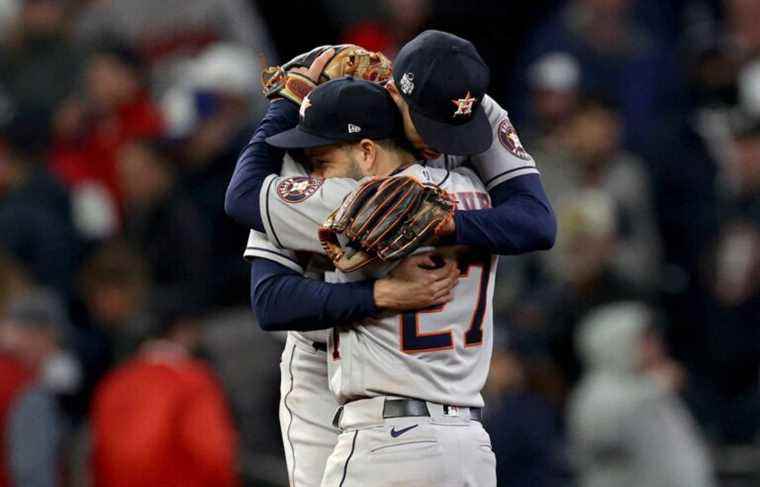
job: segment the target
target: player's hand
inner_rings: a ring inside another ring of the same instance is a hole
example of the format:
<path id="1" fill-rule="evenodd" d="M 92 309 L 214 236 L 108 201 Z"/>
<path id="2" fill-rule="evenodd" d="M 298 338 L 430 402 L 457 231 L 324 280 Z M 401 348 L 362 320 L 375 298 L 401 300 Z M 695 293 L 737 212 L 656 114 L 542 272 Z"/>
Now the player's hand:
<path id="1" fill-rule="evenodd" d="M 450 259 L 445 259 L 433 253 L 426 253 L 405 258 L 387 277 L 376 281 L 374 289 L 375 304 L 379 309 L 395 311 L 406 311 L 422 309 L 447 303 L 453 300 L 453 290 L 458 280 L 460 273 L 456 262 Z"/>
<path id="2" fill-rule="evenodd" d="M 299 67 L 291 69 L 291 72 L 299 73 L 311 79 L 314 83 L 318 83 L 323 70 L 335 54 L 335 48 L 330 48 L 318 56 L 312 63 L 309 68 Z"/>

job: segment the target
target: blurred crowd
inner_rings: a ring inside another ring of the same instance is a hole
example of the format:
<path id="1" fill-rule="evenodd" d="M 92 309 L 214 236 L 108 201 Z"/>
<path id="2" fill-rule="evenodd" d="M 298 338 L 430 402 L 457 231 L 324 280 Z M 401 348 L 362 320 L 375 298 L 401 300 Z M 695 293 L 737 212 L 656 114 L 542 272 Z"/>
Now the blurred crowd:
<path id="1" fill-rule="evenodd" d="M 485 1 L 478 11 L 451 0 L 377 0 L 305 2 L 298 18 L 282 4 L 243 0 L 0 0 L 0 439 L 0 486 L 285 485 L 277 416 L 280 338 L 259 331 L 249 308 L 249 269 L 241 257 L 248 232 L 224 216 L 224 193 L 236 159 L 267 104 L 258 90 L 260 68 L 324 43 L 353 42 L 390 55 L 425 27 L 448 29 L 475 42 L 492 69 L 492 93 L 509 111 L 525 147 L 535 157 L 560 224 L 556 248 L 545 254 L 502 258 L 494 303 L 497 346 L 487 389 L 487 421 L 499 463 L 499 486 L 742 486 L 760 483 L 760 75 L 760 2 L 753 0 L 575 0 L 536 2 L 546 9 Z"/>

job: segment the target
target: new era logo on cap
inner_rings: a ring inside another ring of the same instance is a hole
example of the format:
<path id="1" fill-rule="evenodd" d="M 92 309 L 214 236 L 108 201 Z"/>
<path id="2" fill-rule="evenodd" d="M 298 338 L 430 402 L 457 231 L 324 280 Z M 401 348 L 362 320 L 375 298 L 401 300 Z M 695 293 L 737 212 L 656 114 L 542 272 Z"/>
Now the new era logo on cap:
<path id="1" fill-rule="evenodd" d="M 357 133 L 362 131 L 361 127 L 358 126 L 354 124 L 349 123 L 348 126 L 348 133 Z"/>

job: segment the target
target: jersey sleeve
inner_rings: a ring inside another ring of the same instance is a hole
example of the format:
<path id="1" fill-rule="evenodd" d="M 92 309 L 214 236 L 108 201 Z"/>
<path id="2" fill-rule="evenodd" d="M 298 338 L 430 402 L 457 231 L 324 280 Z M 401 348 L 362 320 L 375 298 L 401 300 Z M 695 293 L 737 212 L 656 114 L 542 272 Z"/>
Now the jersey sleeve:
<path id="1" fill-rule="evenodd" d="M 286 249 L 280 248 L 270 242 L 265 234 L 251 229 L 243 257 L 247 262 L 251 262 L 255 258 L 263 258 L 275 262 L 288 268 L 300 274 L 304 274 L 305 270 L 298 260 L 295 252 Z"/>
<path id="2" fill-rule="evenodd" d="M 469 163 L 473 167 L 489 190 L 510 179 L 527 174 L 539 174 L 534 160 L 522 145 L 515 129 L 510 120 L 506 111 L 494 100 L 486 94 L 483 101 L 483 106 L 490 123 L 493 134 L 493 143 L 487 151 L 469 158 Z M 457 161 L 451 158 L 454 163 L 449 166 L 456 165 Z"/>
<path id="3" fill-rule="evenodd" d="M 324 251 L 318 239 L 318 230 L 330 213 L 341 205 L 345 197 L 355 189 L 359 183 L 353 179 L 332 178 L 325 180 L 321 178 L 301 176 L 295 177 L 282 177 L 271 175 L 265 179 L 260 196 L 261 215 L 268 240 L 280 248 L 285 248 L 295 251 L 303 251 L 324 254 Z"/>

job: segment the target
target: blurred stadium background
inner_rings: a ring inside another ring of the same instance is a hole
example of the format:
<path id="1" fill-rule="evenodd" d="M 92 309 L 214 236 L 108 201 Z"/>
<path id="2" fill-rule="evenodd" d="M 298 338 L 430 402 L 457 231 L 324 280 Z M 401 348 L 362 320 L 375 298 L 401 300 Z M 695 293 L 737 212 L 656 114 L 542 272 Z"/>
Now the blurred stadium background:
<path id="1" fill-rule="evenodd" d="M 445 29 L 473 41 L 492 70 L 491 94 L 508 109 L 527 149 L 536 159 L 559 220 L 559 242 L 551 253 L 502 259 L 495 305 L 498 344 L 487 389 L 487 424 L 494 441 L 501 486 L 760 486 L 759 395 L 760 339 L 760 0 L 476 0 L 298 0 L 287 2 L 244 0 L 0 0 L 0 439 L 0 486 L 115 486 L 138 466 L 161 457 L 176 474 L 176 485 L 287 485 L 276 414 L 281 337 L 260 333 L 249 307 L 249 268 L 241 259 L 247 233 L 223 215 L 224 192 L 237 156 L 266 106 L 257 82 L 260 69 L 322 44 L 351 41 L 393 57 L 399 46 L 426 28 Z M 160 435 L 194 445 L 197 456 L 169 457 Z M 207 470 L 209 479 L 182 480 L 198 464 Z M 99 452 L 103 444 L 123 453 L 115 459 Z M 174 362 L 172 373 L 156 364 Z"/>

